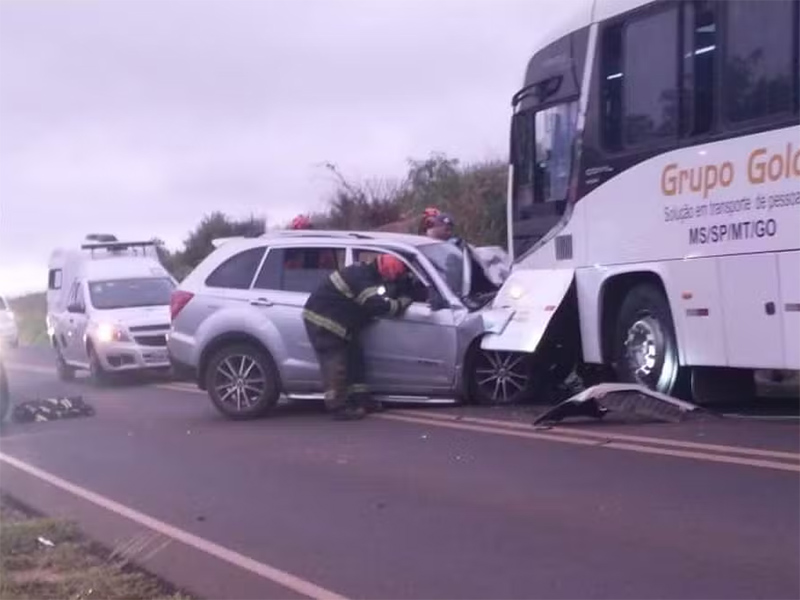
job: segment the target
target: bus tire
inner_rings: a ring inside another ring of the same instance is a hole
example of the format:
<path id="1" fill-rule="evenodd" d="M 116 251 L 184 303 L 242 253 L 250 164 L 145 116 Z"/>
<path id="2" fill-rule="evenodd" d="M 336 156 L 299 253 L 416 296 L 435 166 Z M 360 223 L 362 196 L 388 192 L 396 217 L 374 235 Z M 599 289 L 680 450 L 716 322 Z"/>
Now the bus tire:
<path id="1" fill-rule="evenodd" d="M 686 396 L 684 383 L 685 375 L 679 364 L 678 347 L 672 316 L 668 301 L 660 287 L 650 283 L 642 283 L 631 288 L 626 294 L 618 312 L 613 341 L 613 367 L 619 381 L 644 385 L 648 388 L 665 394 Z"/>

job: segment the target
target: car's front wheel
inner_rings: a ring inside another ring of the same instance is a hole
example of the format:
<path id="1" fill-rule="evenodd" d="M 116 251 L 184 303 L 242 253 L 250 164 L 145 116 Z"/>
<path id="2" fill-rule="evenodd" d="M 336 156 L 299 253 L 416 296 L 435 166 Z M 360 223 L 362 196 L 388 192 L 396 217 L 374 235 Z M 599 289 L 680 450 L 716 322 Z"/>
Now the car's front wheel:
<path id="1" fill-rule="evenodd" d="M 254 419 L 264 416 L 277 404 L 280 394 L 277 371 L 271 358 L 266 352 L 250 344 L 236 344 L 220 348 L 210 359 L 204 375 L 209 396 L 216 408 L 226 417 L 237 420 Z"/>
<path id="2" fill-rule="evenodd" d="M 74 380 L 75 374 L 75 369 L 67 364 L 67 363 L 60 348 L 56 348 L 56 369 L 59 380 L 64 381 L 70 381 Z"/>
<path id="3" fill-rule="evenodd" d="M 90 345 L 88 349 L 89 367 L 90 375 L 92 383 L 96 386 L 104 386 L 110 382 L 110 374 L 104 368 L 94 347 Z"/>
<path id="4" fill-rule="evenodd" d="M 468 392 L 471 403 L 490 405 L 516 404 L 530 399 L 533 391 L 533 372 L 531 355 L 525 353 L 484 350 L 477 346 L 473 351 L 471 360 L 467 362 L 468 374 Z"/>

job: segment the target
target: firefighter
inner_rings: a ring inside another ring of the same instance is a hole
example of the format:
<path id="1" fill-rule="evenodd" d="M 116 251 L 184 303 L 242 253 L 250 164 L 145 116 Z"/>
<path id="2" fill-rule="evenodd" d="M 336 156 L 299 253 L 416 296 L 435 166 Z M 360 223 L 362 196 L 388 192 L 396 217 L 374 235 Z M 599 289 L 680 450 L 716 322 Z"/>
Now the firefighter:
<path id="1" fill-rule="evenodd" d="M 423 212 L 423 216 L 420 222 L 418 229 L 418 235 L 426 235 L 432 224 L 433 219 L 440 214 L 439 209 L 434 207 L 427 207 Z"/>
<path id="2" fill-rule="evenodd" d="M 325 403 L 335 420 L 350 420 L 363 418 L 367 412 L 382 410 L 382 406 L 372 399 L 365 381 L 365 366 L 360 334 L 373 318 L 384 316 L 395 317 L 401 315 L 413 301 L 409 297 L 392 298 L 386 291 L 387 285 L 402 277 L 407 271 L 405 264 L 396 257 L 381 253 L 371 264 L 358 263 L 332 273 L 308 299 L 304 307 L 303 318 L 309 339 L 318 359 L 325 387 Z"/>

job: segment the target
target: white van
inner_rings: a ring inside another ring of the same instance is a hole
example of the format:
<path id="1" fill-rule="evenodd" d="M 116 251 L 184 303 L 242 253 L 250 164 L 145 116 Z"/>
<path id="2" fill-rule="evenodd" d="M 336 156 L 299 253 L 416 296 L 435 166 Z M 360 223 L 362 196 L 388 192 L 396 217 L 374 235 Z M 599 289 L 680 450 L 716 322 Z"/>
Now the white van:
<path id="1" fill-rule="evenodd" d="M 171 294 L 177 283 L 159 261 L 155 242 L 121 242 L 111 235 L 89 236 L 79 249 L 58 249 L 50 255 L 47 300 L 47 329 L 50 342 L 55 351 L 59 378 L 66 380 L 73 378 L 76 369 L 88 369 L 96 383 L 102 383 L 114 372 L 170 368 L 166 347 L 166 338 L 170 325 L 169 307 Z"/>

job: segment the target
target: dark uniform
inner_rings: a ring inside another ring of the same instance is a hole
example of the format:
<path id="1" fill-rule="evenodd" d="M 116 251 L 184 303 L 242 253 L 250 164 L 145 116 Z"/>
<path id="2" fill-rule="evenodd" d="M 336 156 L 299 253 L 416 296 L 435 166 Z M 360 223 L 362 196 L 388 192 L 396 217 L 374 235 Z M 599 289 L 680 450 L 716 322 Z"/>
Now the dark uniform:
<path id="1" fill-rule="evenodd" d="M 304 307 L 303 318 L 310 342 L 316 353 L 326 388 L 325 399 L 327 407 L 335 413 L 344 411 L 347 406 L 362 406 L 370 400 L 369 390 L 366 384 L 364 355 L 359 333 L 377 316 L 399 316 L 412 301 L 408 298 L 393 299 L 387 292 L 387 283 L 381 275 L 375 263 L 351 265 L 331 274 L 308 299 Z"/>

